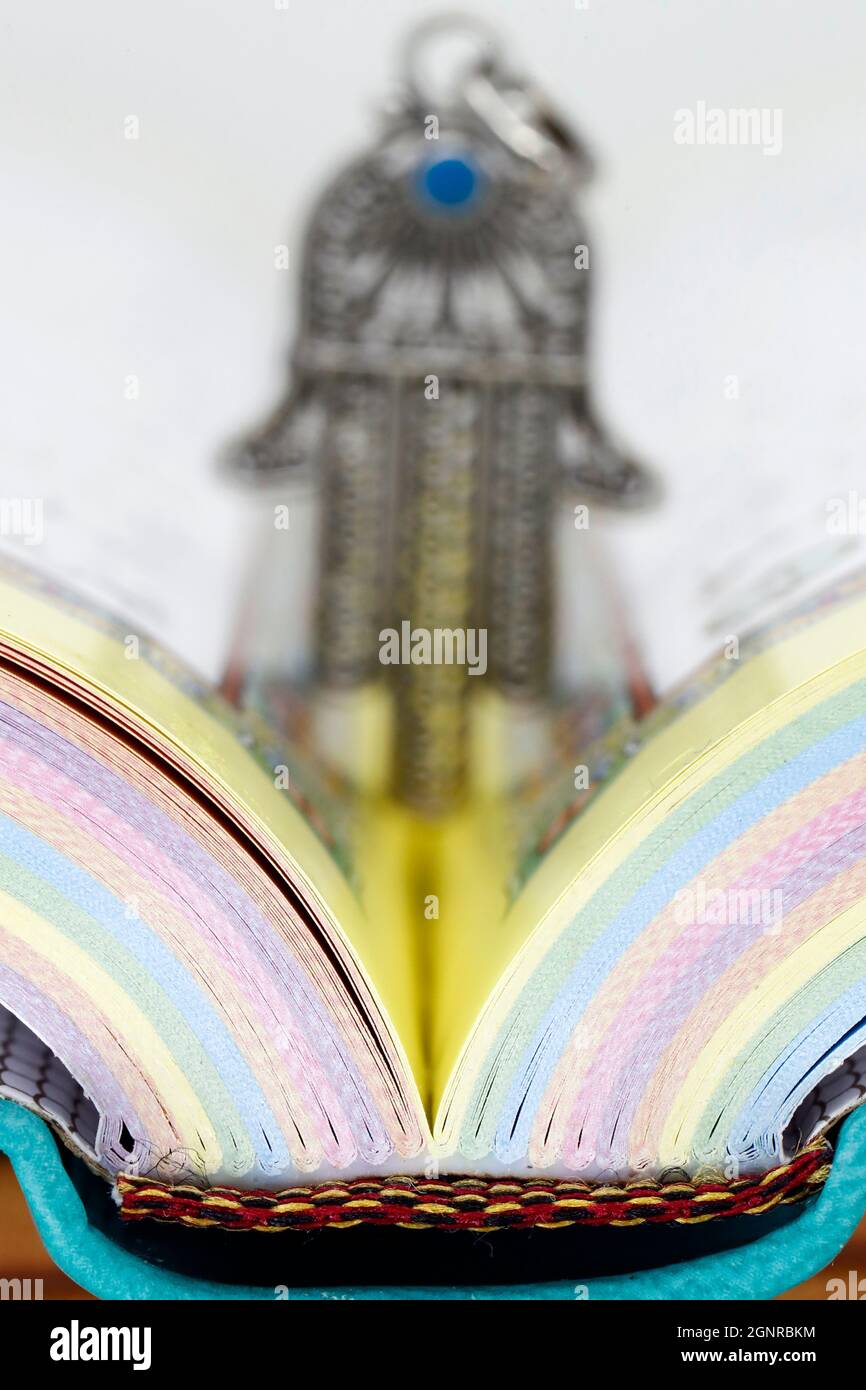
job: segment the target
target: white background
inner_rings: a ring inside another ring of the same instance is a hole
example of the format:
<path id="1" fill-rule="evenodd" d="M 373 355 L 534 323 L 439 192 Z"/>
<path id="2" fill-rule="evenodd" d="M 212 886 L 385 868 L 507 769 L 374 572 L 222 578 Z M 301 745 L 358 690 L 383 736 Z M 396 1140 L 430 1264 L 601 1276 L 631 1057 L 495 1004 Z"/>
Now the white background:
<path id="1" fill-rule="evenodd" d="M 292 321 L 293 276 L 274 268 L 274 245 L 297 247 L 306 209 L 333 165 L 375 136 L 375 113 L 395 75 L 395 48 L 406 24 L 429 11 L 399 0 L 252 0 L 44 3 L 4 0 L 0 30 L 2 257 L 0 495 L 46 498 L 46 541 L 39 548 L 7 536 L 2 545 L 103 595 L 213 674 L 220 668 L 245 540 L 244 506 L 214 481 L 214 460 L 221 447 L 271 407 L 282 386 Z M 691 658 L 698 582 L 740 549 L 739 574 L 768 522 L 792 516 L 819 535 L 826 497 L 864 485 L 864 62 L 866 6 L 856 0 L 588 0 L 502 0 L 479 11 L 500 21 L 515 53 L 577 124 L 601 166 L 587 199 L 596 273 L 595 376 L 604 413 L 623 437 L 666 476 L 670 496 L 666 511 L 620 535 L 621 560 L 636 619 L 652 643 L 655 668 L 674 675 Z M 711 106 L 781 108 L 784 147 L 775 158 L 754 147 L 684 147 L 673 140 L 674 111 L 703 101 Z M 725 377 L 739 377 L 739 400 L 725 398 Z M 123 137 L 128 116 L 139 118 L 140 139 Z M 124 397 L 130 375 L 140 379 L 139 400 Z"/>

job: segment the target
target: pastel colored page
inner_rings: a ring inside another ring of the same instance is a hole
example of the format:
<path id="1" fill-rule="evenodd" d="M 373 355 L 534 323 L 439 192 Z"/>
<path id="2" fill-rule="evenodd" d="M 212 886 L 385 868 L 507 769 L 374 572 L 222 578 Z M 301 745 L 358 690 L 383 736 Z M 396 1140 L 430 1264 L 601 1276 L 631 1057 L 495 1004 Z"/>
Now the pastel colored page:
<path id="1" fill-rule="evenodd" d="M 753 640 L 736 660 L 714 663 L 634 729 L 590 797 L 556 818 L 529 850 L 514 833 L 513 807 L 489 786 L 457 813 L 434 824 L 375 797 L 359 808 L 297 749 L 272 747 L 166 653 L 51 590 L 6 575 L 0 582 L 0 1091 L 46 1116 L 69 1144 L 109 1178 L 120 1172 L 271 1188 L 333 1176 L 420 1172 L 433 1160 L 441 1171 L 610 1177 L 681 1170 L 732 1175 L 763 1171 L 795 1152 L 861 1098 L 866 1029 L 866 598 L 856 582 Z"/>
<path id="2" fill-rule="evenodd" d="M 292 771 L 284 790 L 225 707 L 158 649 L 67 603 L 63 596 L 3 581 L 0 590 L 0 998 L 14 1053 L 2 1077 L 3 1090 L 44 1110 L 73 1137 L 88 1133 L 88 1156 L 109 1174 L 121 1169 L 275 1187 L 300 1176 L 387 1168 L 410 1170 L 427 1148 L 428 1130 L 404 1045 L 417 1039 L 414 967 L 398 913 L 378 922 L 374 933 L 348 876 L 354 870 L 326 807 L 298 791 Z M 77 1085 L 71 1098 L 41 1097 L 42 1045 Z M 404 1018 L 399 1036 L 385 997 Z"/>
<path id="3" fill-rule="evenodd" d="M 654 718 L 655 730 L 537 864 L 504 919 L 476 917 L 455 927 L 450 949 L 471 929 L 485 937 L 473 952 L 474 971 L 440 975 L 440 1036 L 447 1042 L 440 1060 L 436 1140 L 473 1170 L 611 1177 L 679 1169 L 732 1174 L 766 1169 L 786 1156 L 802 1131 L 826 1126 L 855 1099 L 866 1026 L 866 602 L 860 583 L 827 604 L 812 607 L 776 634 L 763 634 L 725 676 L 697 681 L 697 693 Z"/>

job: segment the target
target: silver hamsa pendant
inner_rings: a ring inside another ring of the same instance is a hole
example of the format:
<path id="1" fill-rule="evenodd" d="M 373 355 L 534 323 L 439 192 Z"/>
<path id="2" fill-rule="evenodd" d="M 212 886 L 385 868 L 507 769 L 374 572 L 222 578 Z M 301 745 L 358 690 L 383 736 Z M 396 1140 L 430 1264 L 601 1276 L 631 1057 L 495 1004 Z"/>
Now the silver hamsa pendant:
<path id="1" fill-rule="evenodd" d="M 433 100 L 416 73 L 425 46 L 450 19 L 422 25 L 407 46 L 405 85 L 375 145 L 334 177 L 312 213 L 304 247 L 299 331 L 293 348 L 289 392 L 267 424 L 241 445 L 233 464 L 238 473 L 267 480 L 292 474 L 314 480 L 321 495 L 314 671 L 322 689 L 347 688 L 386 678 L 394 691 L 395 791 L 411 804 L 433 812 L 454 803 L 465 784 L 467 713 L 476 674 L 515 699 L 544 699 L 549 685 L 553 610 L 552 513 L 564 489 L 594 504 L 638 507 L 652 498 L 655 484 L 645 468 L 619 450 L 595 418 L 588 386 L 587 339 L 591 275 L 586 256 L 588 237 L 574 195 L 591 170 L 585 151 L 529 83 L 512 74 L 488 30 L 464 20 L 479 39 L 479 56 L 456 79 L 447 102 Z M 485 670 L 454 660 L 381 664 L 382 634 L 407 631 L 485 636 Z"/>

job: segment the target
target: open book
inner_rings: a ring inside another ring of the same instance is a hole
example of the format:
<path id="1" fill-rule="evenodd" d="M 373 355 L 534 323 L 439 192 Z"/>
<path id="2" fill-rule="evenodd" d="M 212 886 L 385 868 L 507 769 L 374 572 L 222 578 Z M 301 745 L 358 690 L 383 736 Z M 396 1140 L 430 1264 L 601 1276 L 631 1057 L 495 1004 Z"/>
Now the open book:
<path id="1" fill-rule="evenodd" d="M 866 587 L 855 581 L 710 666 L 629 734 L 605 773 L 576 790 L 572 768 L 517 807 L 482 798 L 442 823 L 426 823 L 383 803 L 359 808 L 299 752 L 270 746 L 177 661 L 54 590 L 2 574 L 0 592 L 0 1093 L 36 1110 L 98 1171 L 271 1189 L 334 1177 L 424 1173 L 604 1178 L 762 1171 L 792 1155 L 860 1099 L 860 1058 L 866 1051 Z"/>

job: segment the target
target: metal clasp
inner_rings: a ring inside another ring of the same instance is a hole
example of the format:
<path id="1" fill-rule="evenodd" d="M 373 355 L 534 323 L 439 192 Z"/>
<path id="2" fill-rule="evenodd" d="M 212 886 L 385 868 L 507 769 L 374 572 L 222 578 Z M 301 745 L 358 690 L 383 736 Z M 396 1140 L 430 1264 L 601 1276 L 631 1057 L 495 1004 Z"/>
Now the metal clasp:
<path id="1" fill-rule="evenodd" d="M 453 104 L 458 99 L 513 154 L 548 174 L 565 173 L 575 181 L 584 182 L 594 172 L 591 156 L 563 116 L 555 109 L 537 85 L 507 66 L 499 33 L 479 17 L 460 12 L 449 12 L 425 20 L 410 33 L 403 47 L 403 61 L 410 98 L 415 105 L 435 104 L 436 98 L 422 71 L 421 55 L 439 40 L 467 38 L 477 51 L 471 61 L 454 74 L 444 100 Z"/>

